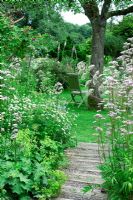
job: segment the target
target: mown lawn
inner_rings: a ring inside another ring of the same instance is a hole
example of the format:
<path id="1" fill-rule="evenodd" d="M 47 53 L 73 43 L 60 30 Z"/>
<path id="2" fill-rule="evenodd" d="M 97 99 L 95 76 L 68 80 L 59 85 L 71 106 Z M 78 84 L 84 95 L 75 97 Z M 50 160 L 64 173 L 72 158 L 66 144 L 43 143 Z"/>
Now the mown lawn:
<path id="1" fill-rule="evenodd" d="M 95 130 L 94 123 L 93 123 L 95 120 L 95 116 L 97 113 L 97 111 L 95 110 L 88 110 L 86 106 L 84 105 L 82 105 L 79 109 L 77 105 L 74 105 L 72 102 L 68 104 L 68 109 L 71 115 L 71 113 L 73 113 L 77 115 L 76 121 L 75 122 L 76 126 L 73 127 L 73 131 L 76 132 L 78 142 L 97 142 L 97 136 L 95 135 L 96 131 Z M 61 94 L 60 98 L 65 100 L 66 102 L 70 102 L 71 98 L 70 93 L 68 90 L 66 90 Z M 102 113 L 105 117 L 106 115 L 106 111 L 102 111 Z"/>

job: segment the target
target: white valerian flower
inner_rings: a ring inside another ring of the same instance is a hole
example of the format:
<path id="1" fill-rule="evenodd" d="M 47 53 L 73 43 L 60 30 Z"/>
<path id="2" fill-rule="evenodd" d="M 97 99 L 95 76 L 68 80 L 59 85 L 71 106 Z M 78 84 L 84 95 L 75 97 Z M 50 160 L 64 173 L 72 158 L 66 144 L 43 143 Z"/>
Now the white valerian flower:
<path id="1" fill-rule="evenodd" d="M 18 133 L 17 132 L 11 135 L 11 139 L 13 140 L 17 138 Z"/>
<path id="2" fill-rule="evenodd" d="M 98 118 L 102 118 L 104 117 L 100 114 L 96 114 L 95 117 Z"/>
<path id="3" fill-rule="evenodd" d="M 93 69 L 95 68 L 95 65 L 91 65 L 89 66 L 90 72 L 94 70 Z"/>
<path id="4" fill-rule="evenodd" d="M 97 70 L 93 77 L 93 84 L 95 85 L 99 84 L 99 78 L 100 72 L 98 71 Z"/>
<path id="5" fill-rule="evenodd" d="M 127 120 L 123 122 L 125 123 L 123 124 L 129 125 L 133 125 L 133 121 L 131 120 Z"/>
<path id="6" fill-rule="evenodd" d="M 84 61 L 82 61 L 78 63 L 77 66 L 78 69 L 82 69 L 80 68 L 84 69 L 86 65 Z"/>
<path id="7" fill-rule="evenodd" d="M 109 114 L 110 117 L 113 118 L 117 116 L 117 113 L 112 111 L 110 111 Z"/>
<path id="8" fill-rule="evenodd" d="M 94 89 L 90 88 L 92 89 L 89 89 L 87 95 L 89 96 L 93 94 L 94 93 Z"/>
<path id="9" fill-rule="evenodd" d="M 6 130 L 4 128 L 0 128 L 0 132 L 4 132 Z"/>
<path id="10" fill-rule="evenodd" d="M 101 84 L 98 88 L 99 93 L 102 95 L 105 90 L 105 88 L 103 84 Z"/>
<path id="11" fill-rule="evenodd" d="M 96 131 L 101 132 L 103 132 L 103 129 L 100 127 L 96 127 Z"/>
<path id="12" fill-rule="evenodd" d="M 78 74 L 81 75 L 85 73 L 86 73 L 86 63 L 83 61 L 82 61 L 77 64 Z"/>
<path id="13" fill-rule="evenodd" d="M 63 85 L 59 82 L 57 82 L 54 87 L 54 90 L 56 94 L 58 94 L 62 93 L 63 89 Z"/>
<path id="14" fill-rule="evenodd" d="M 118 67 L 119 65 L 117 61 L 112 61 L 108 63 L 113 67 Z"/>
<path id="15" fill-rule="evenodd" d="M 91 87 L 89 86 L 93 83 L 91 82 L 93 81 L 89 80 L 85 83 L 85 87 Z"/>

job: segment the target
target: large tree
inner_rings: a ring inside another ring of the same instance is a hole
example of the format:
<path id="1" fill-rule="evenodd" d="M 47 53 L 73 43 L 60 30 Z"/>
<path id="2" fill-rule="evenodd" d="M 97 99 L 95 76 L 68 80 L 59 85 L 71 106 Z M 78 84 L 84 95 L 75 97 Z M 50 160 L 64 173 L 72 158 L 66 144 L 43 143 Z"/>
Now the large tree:
<path id="1" fill-rule="evenodd" d="M 85 14 L 89 19 L 91 23 L 92 29 L 92 54 L 91 63 L 95 66 L 91 72 L 91 78 L 93 81 L 93 77 L 97 70 L 101 73 L 103 72 L 104 60 L 104 41 L 106 29 L 107 21 L 110 18 L 115 16 L 126 15 L 133 12 L 133 4 L 131 0 L 33 0 L 24 0 L 18 1 L 10 0 L 6 0 L 4 1 L 12 3 L 19 2 L 20 7 L 24 5 L 23 2 L 28 3 L 28 5 L 35 4 L 39 5 L 42 10 L 42 5 L 47 2 L 49 3 L 47 4 L 51 4 L 51 6 L 56 5 L 56 9 L 59 7 L 63 7 L 68 9 L 77 10 L 83 9 Z M 100 102 L 100 97 L 98 89 L 98 84 L 94 85 L 92 80 L 92 82 L 91 86 L 94 90 L 93 96 L 95 97 L 95 104 L 99 103 L 98 102 L 98 98 Z"/>
<path id="2" fill-rule="evenodd" d="M 116 16 L 126 15 L 133 12 L 133 3 L 130 2 L 132 1 L 124 0 L 79 0 L 77 3 L 77 0 L 68 0 L 67 2 L 69 7 L 73 9 L 76 4 L 77 6 L 77 4 L 82 7 L 85 13 L 85 14 L 89 19 L 91 23 L 92 29 L 92 52 L 91 63 L 96 66 L 92 69 L 91 74 L 91 78 L 92 80 L 94 75 L 98 70 L 101 74 L 103 72 L 104 60 L 104 42 L 106 29 L 107 21 L 110 18 Z M 96 105 L 98 102 L 98 98 L 100 101 L 100 95 L 98 91 L 97 85 L 93 85 L 93 80 L 91 86 L 94 90 L 94 96 L 97 100 L 95 101 Z M 78 3 L 79 1 L 80 5 Z"/>

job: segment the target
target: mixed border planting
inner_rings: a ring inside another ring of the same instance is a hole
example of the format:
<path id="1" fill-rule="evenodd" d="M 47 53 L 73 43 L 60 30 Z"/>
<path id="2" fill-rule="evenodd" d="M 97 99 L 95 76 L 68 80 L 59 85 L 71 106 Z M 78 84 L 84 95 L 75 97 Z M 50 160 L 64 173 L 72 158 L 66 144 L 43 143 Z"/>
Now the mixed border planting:
<path id="1" fill-rule="evenodd" d="M 65 175 L 58 168 L 62 166 L 64 159 L 64 150 L 72 141 L 71 128 L 72 124 L 68 112 L 64 109 L 64 104 L 58 98 L 58 90 L 54 87 L 55 79 L 50 72 L 46 73 L 44 78 L 43 70 L 41 71 L 42 64 L 34 61 L 38 50 L 36 47 L 37 40 L 40 40 L 40 35 L 34 42 L 32 32 L 29 28 L 20 28 L 13 25 L 4 15 L 0 17 L 0 25 L 2 29 L 1 38 L 0 51 L 1 55 L 0 60 L 0 110 L 0 177 L 0 199 L 18 199 L 27 200 L 32 198 L 41 199 L 47 199 L 57 194 L 61 186 L 65 179 Z M 42 93 L 44 85 L 48 87 L 45 87 L 49 92 Z M 47 69 L 50 64 L 47 62 Z"/>

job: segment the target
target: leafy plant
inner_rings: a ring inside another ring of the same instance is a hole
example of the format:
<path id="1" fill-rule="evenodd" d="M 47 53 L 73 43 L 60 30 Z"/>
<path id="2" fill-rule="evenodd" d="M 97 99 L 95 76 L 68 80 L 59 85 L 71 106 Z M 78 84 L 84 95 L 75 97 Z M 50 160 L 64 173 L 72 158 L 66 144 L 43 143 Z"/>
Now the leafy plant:
<path id="1" fill-rule="evenodd" d="M 100 153 L 103 163 L 100 168 L 103 177 L 105 182 L 104 182 L 103 186 L 109 195 L 109 199 L 114 200 L 129 200 L 133 198 L 133 122 L 132 118 L 133 114 L 132 110 L 133 102 L 133 98 L 132 94 L 133 88 L 133 78 L 132 60 L 133 52 L 132 50 L 133 38 L 130 38 L 124 46 L 124 50 L 121 54 L 117 61 L 112 61 L 109 67 L 104 74 L 104 78 L 105 96 L 105 107 L 108 111 L 109 122 L 107 124 L 105 121 L 105 126 L 107 127 L 106 134 L 101 127 L 102 122 L 104 124 L 104 117 L 100 114 L 96 114 L 97 120 L 98 118 L 97 122 L 100 126 L 96 128 L 99 133 Z"/>
<path id="2" fill-rule="evenodd" d="M 7 146 L 8 151 L 5 151 L 5 157 L 0 158 L 1 162 L 0 171 L 1 176 L 0 185 L 0 189 L 8 195 L 6 196 L 12 197 L 18 199 L 30 199 L 31 197 L 46 198 L 56 194 L 56 193 L 60 188 L 61 185 L 64 181 L 65 175 L 64 177 L 63 173 L 57 170 L 58 163 L 61 157 L 60 155 L 58 144 L 48 138 L 40 141 L 40 145 L 38 145 L 38 140 L 34 137 L 34 133 L 32 133 L 28 130 L 19 131 L 16 137 L 12 140 L 12 146 L 9 142 Z"/>
<path id="3" fill-rule="evenodd" d="M 43 36 L 38 38 L 39 41 L 34 42 L 33 37 L 37 35 L 32 31 L 30 27 L 20 28 L 12 24 L 12 21 L 8 19 L 5 15 L 0 15 L 0 25 L 2 28 L 0 35 L 1 40 L 0 49 L 1 56 L 0 57 L 0 139 L 0 189 L 0 199 L 9 200 L 16 199 L 25 200 L 29 200 L 33 198 L 40 199 L 48 199 L 56 195 L 65 179 L 64 174 L 58 169 L 64 159 L 64 149 L 69 145 L 72 140 L 70 131 L 72 124 L 63 103 L 58 99 L 58 93 L 54 89 L 55 79 L 53 80 L 52 72 L 54 63 L 53 60 L 45 59 L 45 63 L 41 64 L 43 70 L 43 77 L 41 80 L 41 86 L 44 91 L 36 91 L 37 83 L 35 70 L 32 65 L 34 56 L 39 56 L 38 52 L 43 49 L 38 47 L 44 40 Z M 48 91 L 47 94 L 43 87 L 47 87 Z M 47 86 L 50 82 L 51 86 Z"/>

